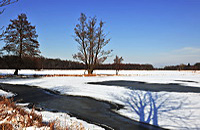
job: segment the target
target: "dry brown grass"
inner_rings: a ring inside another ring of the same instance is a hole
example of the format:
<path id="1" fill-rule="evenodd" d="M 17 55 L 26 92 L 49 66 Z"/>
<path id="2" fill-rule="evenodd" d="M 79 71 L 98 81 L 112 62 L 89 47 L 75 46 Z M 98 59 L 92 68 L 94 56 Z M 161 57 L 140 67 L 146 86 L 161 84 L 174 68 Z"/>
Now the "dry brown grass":
<path id="1" fill-rule="evenodd" d="M 61 126 L 61 124 L 59 120 L 55 120 L 49 123 L 50 130 L 86 130 L 82 123 L 79 123 L 75 121 L 74 122 L 70 122 L 72 123 L 67 125 L 68 126 Z"/>
<path id="2" fill-rule="evenodd" d="M 3 123 L 1 124 L 0 125 L 0 130 L 13 130 L 13 126 L 11 124 L 7 123 Z"/>
<path id="3" fill-rule="evenodd" d="M 20 107 L 15 105 L 15 103 L 12 99 L 8 99 L 4 97 L 1 97 L 0 100 L 0 113 L 1 111 L 0 117 L 0 121 L 4 122 L 1 125 L 2 128 L 6 127 L 11 126 L 16 129 L 21 128 L 33 126 L 40 127 L 45 126 L 45 125 L 42 121 L 42 116 L 35 113 L 35 111 L 33 108 L 32 111 L 30 113 L 26 111 Z M 8 125 L 9 124 L 11 125 Z"/>
<path id="4" fill-rule="evenodd" d="M 75 122 L 68 126 L 61 126 L 60 122 L 59 120 L 55 120 L 51 122 L 47 125 L 42 122 L 42 115 L 37 114 L 36 115 L 34 107 L 31 111 L 31 112 L 26 111 L 21 107 L 16 105 L 14 101 L 13 103 L 13 99 L 8 99 L 4 97 L 0 97 L 0 130 L 17 130 L 33 126 L 38 128 L 45 127 L 43 130 L 85 130 L 84 126 L 81 123 Z"/>

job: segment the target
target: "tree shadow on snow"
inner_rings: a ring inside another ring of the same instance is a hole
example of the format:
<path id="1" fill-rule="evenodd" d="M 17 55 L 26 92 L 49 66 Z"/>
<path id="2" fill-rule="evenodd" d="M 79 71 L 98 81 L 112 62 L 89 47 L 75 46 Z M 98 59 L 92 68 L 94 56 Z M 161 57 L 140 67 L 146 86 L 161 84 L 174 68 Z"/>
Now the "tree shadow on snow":
<path id="1" fill-rule="evenodd" d="M 154 125 L 159 126 L 159 120 L 162 120 L 162 126 L 160 127 L 179 129 L 200 129 L 200 126 L 194 122 L 194 120 L 200 117 L 197 115 L 198 117 L 194 116 L 193 112 L 190 110 L 195 109 L 200 109 L 198 108 L 192 108 L 189 106 L 193 106 L 196 104 L 192 104 L 187 98 L 178 96 L 174 97 L 167 93 L 152 92 L 148 91 L 143 91 L 135 90 L 128 93 L 126 94 L 126 98 L 119 98 L 117 99 L 123 102 L 130 108 L 130 112 L 132 112 L 136 115 L 140 122 L 143 122 Z M 165 122 L 163 126 L 163 121 Z"/>

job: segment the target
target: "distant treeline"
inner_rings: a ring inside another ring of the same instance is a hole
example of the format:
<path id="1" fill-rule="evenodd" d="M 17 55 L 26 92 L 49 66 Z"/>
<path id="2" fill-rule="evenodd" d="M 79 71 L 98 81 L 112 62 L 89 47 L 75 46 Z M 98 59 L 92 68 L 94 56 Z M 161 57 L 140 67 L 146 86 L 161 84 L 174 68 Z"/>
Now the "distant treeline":
<path id="1" fill-rule="evenodd" d="M 121 70 L 154 70 L 154 67 L 150 64 L 132 64 L 128 63 L 130 64 L 125 64 L 121 63 L 118 68 Z M 115 70 L 116 68 L 116 64 L 103 64 L 99 65 L 95 68 L 98 69 L 106 69 Z"/>
<path id="2" fill-rule="evenodd" d="M 200 63 L 197 63 L 193 65 L 187 64 L 188 65 L 183 64 L 174 66 L 168 66 L 164 67 L 164 70 L 200 70 Z"/>
<path id="3" fill-rule="evenodd" d="M 17 56 L 2 56 L 4 57 L 0 57 L 0 69 L 13 69 L 17 68 L 24 69 L 83 69 L 85 67 L 84 64 L 77 62 L 67 60 L 53 59 L 41 57 L 22 57 L 22 59 L 21 59 Z"/>
<path id="4" fill-rule="evenodd" d="M 21 60 L 19 57 L 15 56 L 2 56 L 4 57 L 0 57 L 0 69 L 13 69 L 17 68 L 24 69 L 86 69 L 86 67 L 83 63 L 71 61 L 69 60 L 53 59 L 41 57 L 23 57 Z M 148 64 L 120 64 L 120 65 L 119 69 L 126 70 L 153 70 L 154 68 L 152 65 Z M 116 69 L 116 64 L 100 64 L 102 65 L 97 65 L 95 69 Z"/>
<path id="5" fill-rule="evenodd" d="M 64 69 L 86 69 L 86 66 L 82 63 L 68 60 L 54 59 L 47 58 L 41 57 L 24 57 L 21 59 L 17 56 L 3 56 L 1 57 L 0 58 L 0 69 L 13 69 L 17 68 L 24 69 Z M 121 63 L 123 64 L 118 65 L 120 70 L 157 70 L 150 64 L 127 64 Z M 200 70 L 200 63 L 197 63 L 193 65 L 187 64 L 189 65 L 180 64 L 182 65 L 171 66 L 167 66 L 162 69 L 167 70 Z M 101 65 L 97 65 L 95 69 L 102 69 L 115 70 L 116 68 L 116 64 L 99 64 Z"/>

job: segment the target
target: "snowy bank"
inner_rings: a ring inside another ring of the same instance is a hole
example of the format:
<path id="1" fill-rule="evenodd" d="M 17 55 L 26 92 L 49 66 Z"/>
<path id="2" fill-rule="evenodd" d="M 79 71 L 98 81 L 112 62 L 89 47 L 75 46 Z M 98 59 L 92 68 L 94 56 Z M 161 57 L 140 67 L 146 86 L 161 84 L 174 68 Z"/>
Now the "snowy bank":
<path id="1" fill-rule="evenodd" d="M 6 92 L 0 89 L 0 96 L 7 97 L 7 98 L 10 97 L 14 96 L 14 94 L 10 92 Z"/>

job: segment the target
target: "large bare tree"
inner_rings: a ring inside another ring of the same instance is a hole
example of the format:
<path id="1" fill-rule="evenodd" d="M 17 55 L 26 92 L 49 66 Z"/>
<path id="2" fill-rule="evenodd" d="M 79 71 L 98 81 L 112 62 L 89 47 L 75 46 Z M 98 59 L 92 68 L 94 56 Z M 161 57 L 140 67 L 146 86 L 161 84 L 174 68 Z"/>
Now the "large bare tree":
<path id="1" fill-rule="evenodd" d="M 39 43 L 37 40 L 38 35 L 36 33 L 36 27 L 31 25 L 31 24 L 32 23 L 28 22 L 26 14 L 20 14 L 17 19 L 11 20 L 10 20 L 11 22 L 6 29 L 5 34 L 4 32 L 3 39 L 5 43 L 6 43 L 2 50 L 7 52 L 8 54 L 15 55 L 19 57 L 19 60 L 21 60 L 23 56 L 32 56 L 30 57 L 38 56 L 40 53 L 39 47 Z M 16 69 L 15 73 L 17 76 L 18 69 L 20 69 L 20 64 Z"/>
<path id="2" fill-rule="evenodd" d="M 92 17 L 88 19 L 87 18 L 85 14 L 81 13 L 81 15 L 79 19 L 78 18 L 79 22 L 74 29 L 75 33 L 75 41 L 78 42 L 79 46 L 79 48 L 78 46 L 79 51 L 77 54 L 73 55 L 73 59 L 74 58 L 81 61 L 86 65 L 88 72 L 88 74 L 92 74 L 93 72 L 93 71 L 97 65 L 103 63 L 108 57 L 112 51 L 113 50 L 110 50 L 106 51 L 102 49 L 109 43 L 110 39 L 106 39 L 106 36 L 108 36 L 104 33 L 103 28 L 104 23 L 102 20 L 98 23 L 97 24 L 97 19 L 96 17 Z"/>

